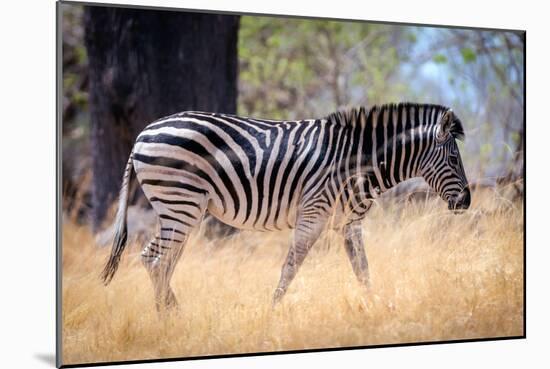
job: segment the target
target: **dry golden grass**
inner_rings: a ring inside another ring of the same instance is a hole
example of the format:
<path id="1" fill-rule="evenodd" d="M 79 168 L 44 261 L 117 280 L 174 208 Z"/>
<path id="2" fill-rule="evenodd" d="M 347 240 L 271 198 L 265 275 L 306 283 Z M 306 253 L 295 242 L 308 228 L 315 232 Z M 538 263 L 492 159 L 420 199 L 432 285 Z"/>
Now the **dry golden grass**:
<path id="1" fill-rule="evenodd" d="M 495 192 L 473 193 L 473 204 L 468 212 L 459 216 L 452 215 L 441 200 L 435 199 L 403 206 L 389 201 L 382 205 L 374 205 L 365 224 L 366 248 L 371 270 L 372 290 L 366 294 L 355 278 L 342 246 L 343 238 L 331 230 L 317 243 L 293 282 L 281 305 L 271 309 L 271 299 L 287 249 L 291 233 L 243 233 L 225 242 L 209 243 L 197 235 L 192 237 L 176 270 L 172 285 L 180 304 L 179 312 L 161 319 L 155 310 L 151 283 L 139 260 L 139 244 L 130 244 L 112 284 L 104 288 L 98 277 L 109 250 L 96 248 L 90 230 L 67 222 L 63 227 L 63 364 L 114 361 L 303 349 L 523 335 L 523 208 L 520 202 L 512 203 Z"/>

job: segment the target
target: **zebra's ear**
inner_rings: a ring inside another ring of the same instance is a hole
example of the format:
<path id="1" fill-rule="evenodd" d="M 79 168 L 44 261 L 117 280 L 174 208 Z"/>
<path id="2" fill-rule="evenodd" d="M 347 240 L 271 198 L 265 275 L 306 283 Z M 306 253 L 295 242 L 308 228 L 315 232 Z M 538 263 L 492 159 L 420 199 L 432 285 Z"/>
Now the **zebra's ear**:
<path id="1" fill-rule="evenodd" d="M 448 109 L 443 115 L 440 120 L 438 124 L 437 132 L 436 137 L 438 142 L 442 142 L 446 141 L 451 133 L 452 126 L 455 119 L 454 113 L 453 113 L 452 109 Z"/>

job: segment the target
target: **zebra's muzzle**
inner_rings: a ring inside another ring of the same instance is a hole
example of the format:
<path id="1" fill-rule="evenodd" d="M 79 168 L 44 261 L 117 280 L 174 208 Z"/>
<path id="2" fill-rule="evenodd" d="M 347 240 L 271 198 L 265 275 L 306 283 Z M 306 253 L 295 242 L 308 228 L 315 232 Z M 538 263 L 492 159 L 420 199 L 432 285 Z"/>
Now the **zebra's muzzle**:
<path id="1" fill-rule="evenodd" d="M 468 209 L 471 203 L 471 197 L 470 190 L 466 187 L 459 195 L 453 198 L 450 198 L 448 202 L 448 208 L 453 211 L 457 214 L 464 212 L 462 211 Z"/>

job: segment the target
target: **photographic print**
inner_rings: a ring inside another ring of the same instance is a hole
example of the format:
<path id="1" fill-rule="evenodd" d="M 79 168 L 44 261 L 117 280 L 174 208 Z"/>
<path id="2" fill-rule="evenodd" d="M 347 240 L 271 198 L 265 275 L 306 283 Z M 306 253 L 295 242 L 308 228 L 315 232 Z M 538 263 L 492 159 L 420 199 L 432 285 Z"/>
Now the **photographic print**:
<path id="1" fill-rule="evenodd" d="M 525 337 L 524 239 L 525 107 L 525 31 L 375 22 L 62 2 L 58 4 L 58 152 L 59 157 L 58 328 L 58 366 L 370 347 Z"/>

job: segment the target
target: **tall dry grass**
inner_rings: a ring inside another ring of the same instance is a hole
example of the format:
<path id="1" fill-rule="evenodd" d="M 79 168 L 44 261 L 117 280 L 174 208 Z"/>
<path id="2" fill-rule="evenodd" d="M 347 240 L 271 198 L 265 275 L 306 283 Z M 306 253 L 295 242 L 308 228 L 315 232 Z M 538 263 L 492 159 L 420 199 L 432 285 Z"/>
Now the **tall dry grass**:
<path id="1" fill-rule="evenodd" d="M 373 207 L 364 224 L 367 252 L 371 270 L 372 290 L 366 294 L 355 278 L 342 246 L 343 238 L 330 230 L 314 247 L 280 305 L 272 309 L 271 300 L 292 233 L 243 233 L 229 240 L 208 243 L 198 235 L 192 237 L 177 268 L 172 284 L 180 304 L 179 312 L 161 319 L 155 310 L 151 283 L 139 260 L 139 245 L 131 244 L 111 285 L 104 287 L 98 277 L 109 250 L 96 248 L 90 229 L 67 222 L 63 227 L 63 362 L 67 364 L 286 350 L 523 335 L 523 208 L 521 202 L 510 202 L 496 191 L 474 192 L 472 208 L 461 216 L 452 215 L 441 200 L 435 199 L 404 205 L 391 201 Z"/>

